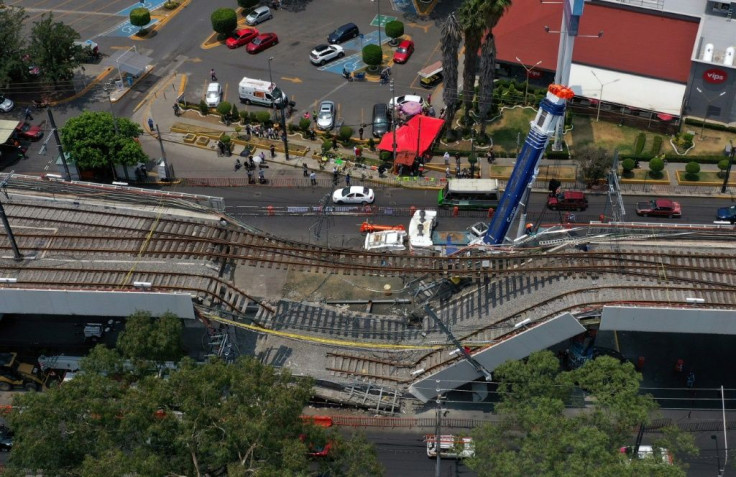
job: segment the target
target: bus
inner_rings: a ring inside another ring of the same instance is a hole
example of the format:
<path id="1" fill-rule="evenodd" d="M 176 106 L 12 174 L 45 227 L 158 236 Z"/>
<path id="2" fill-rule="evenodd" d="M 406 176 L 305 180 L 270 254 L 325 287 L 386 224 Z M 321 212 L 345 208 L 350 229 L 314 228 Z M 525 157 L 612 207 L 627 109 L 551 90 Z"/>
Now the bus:
<path id="1" fill-rule="evenodd" d="M 480 209 L 497 208 L 500 197 L 499 184 L 497 179 L 449 179 L 446 186 L 438 192 L 438 205 L 441 207 L 453 207 L 457 206 L 461 209 Z"/>

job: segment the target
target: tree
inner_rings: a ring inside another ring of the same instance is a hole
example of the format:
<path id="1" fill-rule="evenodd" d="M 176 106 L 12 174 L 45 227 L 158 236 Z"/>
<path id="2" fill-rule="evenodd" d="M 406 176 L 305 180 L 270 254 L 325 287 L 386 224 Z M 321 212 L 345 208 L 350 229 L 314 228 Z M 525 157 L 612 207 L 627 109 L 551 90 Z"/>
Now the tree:
<path id="1" fill-rule="evenodd" d="M 150 11 L 146 8 L 141 7 L 132 9 L 129 16 L 131 25 L 140 27 L 139 32 L 140 35 L 143 31 L 143 27 L 150 23 L 151 20 Z"/>
<path id="2" fill-rule="evenodd" d="M 211 13 L 211 21 L 213 30 L 219 34 L 219 36 L 223 37 L 234 31 L 237 27 L 237 19 L 236 12 L 230 8 L 220 8 Z"/>
<path id="3" fill-rule="evenodd" d="M 612 165 L 612 159 L 608 153 L 604 148 L 596 148 L 592 146 L 584 146 L 577 150 L 575 156 L 583 179 L 589 184 L 593 184 L 605 177 Z"/>
<path id="4" fill-rule="evenodd" d="M 483 14 L 484 5 L 486 0 L 465 0 L 458 10 L 458 20 L 463 33 L 465 51 L 464 56 L 463 85 L 463 96 L 465 124 L 468 124 L 469 116 L 475 95 L 475 83 L 478 67 L 478 52 L 483 34 L 486 28 L 486 20 Z"/>
<path id="5" fill-rule="evenodd" d="M 73 70 L 80 65 L 78 54 L 79 48 L 75 48 L 74 42 L 80 38 L 80 34 L 72 28 L 63 23 L 53 21 L 53 12 L 43 16 L 40 21 L 34 22 L 31 34 L 31 41 L 29 49 L 29 56 L 34 65 L 39 68 L 40 74 L 45 78 L 55 83 L 62 80 L 69 80 L 73 75 Z"/>
<path id="6" fill-rule="evenodd" d="M 397 39 L 403 35 L 404 35 L 404 26 L 403 22 L 396 20 L 385 23 L 385 34 L 391 38 L 389 44 L 393 46 L 397 44 Z"/>
<path id="7" fill-rule="evenodd" d="M 28 16 L 22 7 L 7 7 L 5 8 L 0 8 L 0 25 L 4 25 L 0 30 L 0 57 L 2 57 L 2 61 L 0 61 L 0 86 L 6 86 L 13 80 L 19 80 L 26 76 L 27 70 L 24 71 L 25 64 L 22 59 L 25 43 L 23 32 L 23 25 Z"/>
<path id="8" fill-rule="evenodd" d="M 663 158 L 660 156 L 652 158 L 649 162 L 649 169 L 652 177 L 660 177 L 665 166 Z"/>
<path id="9" fill-rule="evenodd" d="M 171 313 L 165 313 L 157 318 L 152 317 L 149 312 L 139 311 L 128 317 L 125 324 L 125 328 L 120 334 L 117 341 L 117 347 L 123 357 L 134 360 L 140 360 L 145 359 L 160 363 L 167 361 L 179 361 L 183 356 L 183 351 L 181 338 L 182 332 L 182 324 L 179 318 Z"/>
<path id="10" fill-rule="evenodd" d="M 335 475 L 357 476 L 381 474 L 374 450 L 360 438 L 346 440 L 302 421 L 300 415 L 311 394 L 311 380 L 293 378 L 287 371 L 278 371 L 247 356 L 231 364 L 215 358 L 201 365 L 185 358 L 166 380 L 126 370 L 123 356 L 100 345 L 90 355 L 97 366 L 90 366 L 91 360 L 83 360 L 83 372 L 72 380 L 47 392 L 19 394 L 13 402 L 16 410 L 7 418 L 15 433 L 13 454 L 6 470 L 8 475 L 26 475 L 30 469 L 33 474 L 98 476 L 103 468 L 105 476 L 146 475 L 216 475 L 247 476 L 307 475 L 310 466 L 306 455 L 309 442 L 331 440 L 335 441 L 334 460 L 323 464 L 333 469 Z"/>
<path id="11" fill-rule="evenodd" d="M 363 48 L 362 52 L 362 56 L 363 62 L 373 68 L 381 64 L 382 58 L 382 50 L 380 46 L 373 44 L 368 44 Z"/>
<path id="12" fill-rule="evenodd" d="M 691 181 L 698 181 L 699 177 L 700 170 L 701 168 L 699 163 L 695 161 L 690 161 L 686 166 L 686 178 Z"/>
<path id="13" fill-rule="evenodd" d="M 237 0 L 238 5 L 242 8 L 243 8 L 243 12 L 245 15 L 249 11 L 254 7 L 260 3 L 260 0 Z"/>
<path id="14" fill-rule="evenodd" d="M 69 119 L 61 131 L 62 145 L 80 168 L 99 168 L 108 167 L 114 164 L 133 165 L 149 160 L 135 139 L 143 132 L 140 126 L 126 118 L 115 118 L 108 112 L 85 112 L 76 117 Z"/>
<path id="15" fill-rule="evenodd" d="M 443 101 L 446 107 L 445 114 L 445 131 L 448 138 L 452 135 L 452 123 L 457 107 L 458 55 L 458 51 L 461 39 L 461 30 L 454 13 L 451 13 L 442 25 L 441 32 L 441 40 L 443 75 L 444 80 Z"/>
<path id="16" fill-rule="evenodd" d="M 470 165 L 470 174 L 471 178 L 475 178 L 475 164 L 476 166 L 478 160 L 478 156 L 477 153 L 473 152 L 468 156 L 468 162 Z"/>
<path id="17" fill-rule="evenodd" d="M 718 170 L 719 168 L 718 177 L 725 177 L 727 171 L 730 163 L 730 159 L 721 159 L 717 164 Z"/>
<path id="18" fill-rule="evenodd" d="M 633 475 L 686 475 L 682 467 L 650 459 L 630 459 L 618 449 L 633 442 L 632 428 L 649 422 L 649 417 L 656 405 L 651 396 L 638 394 L 641 377 L 630 362 L 622 363 L 612 357 L 604 356 L 588 362 L 576 371 L 563 372 L 556 357 L 548 350 L 531 354 L 525 361 L 506 362 L 495 370 L 494 375 L 499 381 L 499 394 L 501 401 L 496 408 L 500 421 L 494 424 L 484 425 L 475 432 L 475 456 L 466 462 L 479 476 L 504 475 L 536 475 L 540 476 L 563 475 L 595 475 L 604 476 Z M 676 456 L 695 451 L 693 437 L 673 428 L 654 445 L 666 448 Z M 595 405 L 579 412 L 567 413 L 564 405 L 576 388 L 595 397 Z"/>
<path id="19" fill-rule="evenodd" d="M 486 134 L 487 121 L 493 106 L 493 96 L 495 73 L 495 64 L 496 54 L 495 41 L 492 32 L 489 32 L 482 44 L 481 49 L 478 101 L 479 105 L 480 129 L 480 136 L 484 137 Z"/>

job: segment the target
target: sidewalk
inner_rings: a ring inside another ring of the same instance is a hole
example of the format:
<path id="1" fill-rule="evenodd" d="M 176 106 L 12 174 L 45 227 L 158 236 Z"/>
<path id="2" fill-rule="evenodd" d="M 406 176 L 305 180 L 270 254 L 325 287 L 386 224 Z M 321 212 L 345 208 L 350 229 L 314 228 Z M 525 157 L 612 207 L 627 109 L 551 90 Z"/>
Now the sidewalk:
<path id="1" fill-rule="evenodd" d="M 174 122 L 234 133 L 234 125 L 228 127 L 210 116 L 206 119 L 191 111 L 178 117 L 173 113 L 174 95 L 154 95 L 130 118 L 141 124 L 146 133 L 140 140 L 146 154 L 153 158 L 161 158 L 161 151 L 155 131 L 151 131 L 148 125 L 148 118 L 152 119 L 162 133 L 163 145 L 168 162 L 173 168 L 176 179 L 198 179 L 198 185 L 225 186 L 247 184 L 245 168 L 234 172 L 234 163 L 243 149 L 242 145 L 235 145 L 232 157 L 218 157 L 214 140 L 205 148 L 183 143 L 183 134 L 170 132 Z M 292 153 L 288 162 L 283 154 L 283 141 L 271 141 L 277 148 L 276 156 L 272 159 L 269 150 L 263 149 L 268 167 L 264 173 L 272 186 L 309 186 L 309 179 L 303 175 L 303 164 L 318 174 L 318 186 L 331 186 L 333 162 L 320 169 L 319 161 L 311 156 L 314 151 L 321 151 L 321 135 L 314 141 L 303 138 L 300 132 L 287 136 L 291 152 L 296 145 L 308 149 L 306 156 L 296 156 Z M 720 186 L 685 186 L 677 184 L 675 170 L 684 170 L 684 164 L 669 163 L 665 167 L 670 179 L 670 184 L 637 183 L 621 184 L 622 194 L 675 197 L 700 196 L 728 199 L 735 199 L 734 188 L 730 187 L 726 194 L 720 194 Z M 369 168 L 354 168 L 350 169 L 352 184 L 369 183 L 376 185 L 416 188 L 440 188 L 445 182 L 444 163 L 441 155 L 433 157 L 421 178 L 407 177 L 398 178 L 387 171 L 386 178 L 378 178 L 378 172 Z M 571 166 L 571 161 L 548 160 L 543 159 L 539 166 Z M 488 177 L 488 164 L 482 156 L 476 165 L 476 169 L 480 168 L 481 177 Z M 339 146 L 337 153 L 350 162 L 353 157 L 353 150 Z M 516 158 L 496 158 L 495 165 L 513 166 Z M 369 151 L 366 145 L 363 149 L 363 155 L 368 158 L 378 159 L 378 151 Z M 181 75 L 177 75 L 165 83 L 177 86 L 182 80 Z M 547 190 L 546 181 L 536 181 L 535 190 Z M 717 171 L 717 166 L 713 164 L 702 165 L 702 171 Z M 470 168 L 465 157 L 460 168 Z M 608 193 L 606 188 L 589 193 Z M 450 167 L 454 173 L 455 162 L 453 157 Z M 577 183 L 574 188 L 584 188 L 584 184 Z M 252 154 L 259 154 L 262 150 L 257 148 Z M 642 162 L 641 167 L 646 168 L 648 163 Z M 571 183 L 562 187 L 573 188 Z M 156 170 L 152 165 L 148 171 Z"/>

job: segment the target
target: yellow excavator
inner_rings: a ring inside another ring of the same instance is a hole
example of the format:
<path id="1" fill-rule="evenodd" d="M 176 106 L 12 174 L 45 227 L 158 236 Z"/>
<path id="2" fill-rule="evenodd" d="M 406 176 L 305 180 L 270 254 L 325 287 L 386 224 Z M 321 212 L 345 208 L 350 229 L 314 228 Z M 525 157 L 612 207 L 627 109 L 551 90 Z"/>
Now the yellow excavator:
<path id="1" fill-rule="evenodd" d="M 22 362 L 18 358 L 18 354 L 13 352 L 0 353 L 0 391 L 9 391 L 18 388 L 22 388 L 28 391 L 36 391 L 40 390 L 46 386 L 46 382 L 49 376 L 42 372 L 39 366 L 29 363 Z"/>

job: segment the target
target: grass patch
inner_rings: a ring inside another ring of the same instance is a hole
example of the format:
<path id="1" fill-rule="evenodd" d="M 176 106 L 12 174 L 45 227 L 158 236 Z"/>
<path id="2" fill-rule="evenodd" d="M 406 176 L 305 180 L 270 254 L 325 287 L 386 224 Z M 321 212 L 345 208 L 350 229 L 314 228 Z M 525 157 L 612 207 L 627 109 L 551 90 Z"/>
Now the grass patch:
<path id="1" fill-rule="evenodd" d="M 671 182 L 667 171 L 660 172 L 661 177 L 653 177 L 651 172 L 647 169 L 635 169 L 624 176 L 621 175 L 621 183 L 635 183 L 640 182 L 669 184 Z M 619 175 L 621 173 L 621 169 L 619 169 Z"/>
<path id="2" fill-rule="evenodd" d="M 509 155 L 516 155 L 517 149 L 517 138 L 519 138 L 519 146 L 523 145 L 523 143 L 530 129 L 530 123 L 536 115 L 536 111 L 530 108 L 505 109 L 501 117 L 487 126 L 487 133 L 493 138 L 494 148 L 495 151 L 505 153 Z"/>
<path id="3" fill-rule="evenodd" d="M 539 168 L 538 180 L 547 181 L 554 178 L 564 182 L 574 182 L 576 179 L 576 167 L 569 165 L 541 165 Z M 490 176 L 492 178 L 505 180 L 510 177 L 513 170 L 513 166 L 491 165 Z"/>
<path id="4" fill-rule="evenodd" d="M 687 172 L 683 170 L 681 171 L 677 170 L 676 173 L 677 181 L 683 185 L 718 186 L 723 185 L 723 177 L 719 177 L 717 171 L 702 171 L 697 174 L 698 178 L 697 180 L 689 179 Z M 728 185 L 732 186 L 736 185 L 736 177 L 732 174 L 729 178 Z"/>
<path id="5" fill-rule="evenodd" d="M 612 151 L 618 148 L 619 154 L 635 154 L 634 150 L 636 139 L 641 130 L 625 126 L 619 126 L 616 124 L 603 121 L 597 122 L 591 117 L 574 116 L 573 121 L 573 130 L 567 137 L 571 136 L 571 142 L 576 147 L 580 147 L 586 145 L 594 145 Z M 650 133 L 644 132 L 646 138 L 644 149 L 646 151 L 653 141 L 655 136 L 660 134 L 653 132 Z"/>

